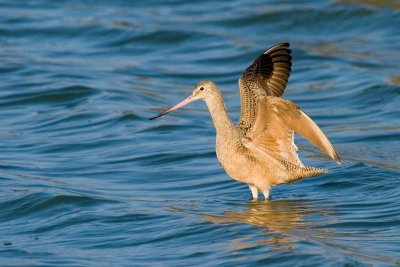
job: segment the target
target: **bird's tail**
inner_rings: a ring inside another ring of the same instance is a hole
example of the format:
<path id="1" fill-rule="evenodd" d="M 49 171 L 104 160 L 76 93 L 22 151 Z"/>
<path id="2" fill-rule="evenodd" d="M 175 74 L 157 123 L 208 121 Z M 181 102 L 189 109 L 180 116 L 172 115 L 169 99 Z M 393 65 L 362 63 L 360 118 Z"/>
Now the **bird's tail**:
<path id="1" fill-rule="evenodd" d="M 291 165 L 289 166 L 285 166 L 290 170 L 289 172 L 290 174 L 286 182 L 287 183 L 294 183 L 299 181 L 304 178 L 311 177 L 320 174 L 327 173 L 327 169 L 318 168 L 307 166 L 297 166 L 293 164 L 287 162 L 285 163 Z"/>

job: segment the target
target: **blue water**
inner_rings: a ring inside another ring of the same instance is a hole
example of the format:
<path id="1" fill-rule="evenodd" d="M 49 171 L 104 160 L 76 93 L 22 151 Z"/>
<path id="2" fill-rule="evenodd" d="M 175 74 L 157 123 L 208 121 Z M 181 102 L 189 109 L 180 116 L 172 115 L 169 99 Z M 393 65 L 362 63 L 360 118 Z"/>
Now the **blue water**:
<path id="1" fill-rule="evenodd" d="M 400 6 L 397 1 L 243 1 L 58 1 L 42 0 L 38 1 L 0 1 L 0 266 L 7 266 L 308 266 L 399 266 L 400 262 Z M 241 73 L 257 55 L 277 42 L 290 42 L 293 53 L 293 71 L 284 97 L 295 102 L 321 126 L 335 145 L 343 161 L 340 167 L 303 139 L 296 138 L 304 164 L 329 169 L 329 173 L 304 180 L 299 183 L 272 188 L 270 202 L 251 202 L 248 187 L 228 177 L 220 167 L 215 155 L 215 131 L 204 102 L 197 102 L 155 121 L 147 120 L 165 107 L 176 103 L 191 93 L 194 84 L 203 79 L 211 79 L 219 85 L 232 118 L 237 121 L 240 109 L 237 81 Z"/>

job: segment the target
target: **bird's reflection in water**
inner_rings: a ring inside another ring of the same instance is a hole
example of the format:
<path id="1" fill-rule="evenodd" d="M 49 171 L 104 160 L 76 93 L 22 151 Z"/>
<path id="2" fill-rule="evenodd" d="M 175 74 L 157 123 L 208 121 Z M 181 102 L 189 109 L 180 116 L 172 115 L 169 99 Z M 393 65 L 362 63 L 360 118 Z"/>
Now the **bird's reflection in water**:
<path id="1" fill-rule="evenodd" d="M 270 249 L 281 249 L 292 250 L 296 247 L 294 245 L 295 238 L 307 235 L 307 223 L 304 218 L 315 212 L 306 203 L 293 200 L 278 200 L 268 202 L 254 201 L 247 204 L 245 211 L 224 211 L 222 216 L 208 215 L 201 215 L 205 220 L 210 222 L 223 224 L 228 223 L 243 223 L 259 227 L 264 227 L 263 231 L 268 237 L 249 242 L 248 238 L 240 238 L 233 240 L 233 247 L 242 248 L 261 245 L 270 245 Z"/>

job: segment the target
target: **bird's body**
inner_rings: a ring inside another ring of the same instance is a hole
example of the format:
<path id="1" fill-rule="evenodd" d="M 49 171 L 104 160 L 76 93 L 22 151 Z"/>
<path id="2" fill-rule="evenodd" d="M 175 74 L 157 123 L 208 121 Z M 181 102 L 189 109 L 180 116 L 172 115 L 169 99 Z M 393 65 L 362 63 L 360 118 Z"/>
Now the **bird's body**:
<path id="1" fill-rule="evenodd" d="M 266 200 L 269 198 L 270 187 L 284 183 L 289 183 L 325 172 L 326 170 L 303 165 L 297 155 L 297 148 L 294 143 L 293 135 L 295 131 L 304 137 L 327 153 L 333 159 L 339 163 L 339 158 L 333 146 L 319 127 L 294 103 L 279 97 L 283 94 L 291 69 L 291 61 L 289 45 L 285 43 L 276 45 L 269 49 L 254 61 L 241 76 L 239 83 L 241 98 L 241 113 L 239 121 L 236 126 L 229 116 L 225 107 L 222 96 L 217 86 L 212 81 L 204 81 L 197 84 L 192 95 L 180 103 L 153 118 L 156 118 L 198 99 L 205 100 L 216 129 L 216 154 L 221 165 L 229 176 L 238 181 L 247 184 L 251 190 L 254 199 L 258 198 L 258 191 L 262 192 Z"/>

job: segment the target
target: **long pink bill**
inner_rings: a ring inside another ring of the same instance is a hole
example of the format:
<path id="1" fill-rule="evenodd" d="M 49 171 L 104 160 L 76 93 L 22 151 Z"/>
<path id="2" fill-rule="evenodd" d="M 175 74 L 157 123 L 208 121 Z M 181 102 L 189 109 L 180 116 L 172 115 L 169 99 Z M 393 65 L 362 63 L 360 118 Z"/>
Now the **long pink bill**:
<path id="1" fill-rule="evenodd" d="M 152 120 L 160 117 L 164 115 L 180 108 L 186 105 L 195 100 L 192 96 L 189 96 L 189 97 L 172 107 L 168 109 L 153 117 L 149 118 L 149 120 Z"/>

